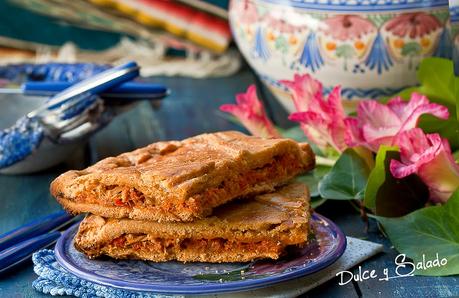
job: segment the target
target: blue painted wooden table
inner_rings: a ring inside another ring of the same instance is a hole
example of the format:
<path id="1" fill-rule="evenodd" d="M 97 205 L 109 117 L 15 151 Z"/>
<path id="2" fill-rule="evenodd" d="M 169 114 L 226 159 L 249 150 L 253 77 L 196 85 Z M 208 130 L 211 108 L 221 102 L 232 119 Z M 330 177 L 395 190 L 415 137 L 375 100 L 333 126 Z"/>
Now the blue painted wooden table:
<path id="1" fill-rule="evenodd" d="M 172 95 L 159 106 L 146 102 L 140 104 L 128 112 L 120 116 L 71 157 L 68 162 L 45 172 L 31 175 L 13 176 L 0 176 L 0 234 L 33 219 L 61 209 L 48 192 L 49 183 L 60 173 L 71 168 L 81 168 L 102 158 L 140 147 L 159 140 L 182 139 L 199 133 L 241 128 L 229 122 L 219 115 L 218 108 L 221 104 L 234 101 L 234 93 L 244 91 L 249 84 L 256 80 L 249 70 L 245 69 L 233 77 L 201 80 L 181 78 L 156 78 L 155 81 L 168 85 L 172 91 Z M 358 283 L 354 282 L 339 287 L 337 279 L 332 280 L 306 294 L 305 297 L 436 297 L 459 296 L 459 277 L 411 277 L 384 282 L 373 280 Z M 362 238 L 385 244 L 385 252 L 378 255 L 362 264 L 363 269 L 372 269 L 393 268 L 396 252 L 391 245 L 379 232 L 375 223 L 370 221 L 369 231 L 365 233 L 365 225 L 353 208 L 345 202 L 330 201 L 319 207 L 317 211 L 334 220 L 348 236 Z M 14 272 L 0 278 L 0 296 L 5 297 L 41 297 L 47 296 L 33 291 L 31 284 L 36 277 L 30 262 Z M 280 125 L 287 125 L 286 115 L 280 112 L 280 107 L 263 91 L 270 114 Z"/>

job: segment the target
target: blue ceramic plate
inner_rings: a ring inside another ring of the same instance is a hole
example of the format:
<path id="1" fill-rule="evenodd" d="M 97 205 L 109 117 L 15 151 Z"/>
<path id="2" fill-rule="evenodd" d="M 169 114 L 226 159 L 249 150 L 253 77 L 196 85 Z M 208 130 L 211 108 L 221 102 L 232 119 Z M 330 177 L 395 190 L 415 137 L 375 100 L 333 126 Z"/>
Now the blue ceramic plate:
<path id="1" fill-rule="evenodd" d="M 346 245 L 346 238 L 340 229 L 328 219 L 318 214 L 312 214 L 312 226 L 316 234 L 305 248 L 293 249 L 284 257 L 275 261 L 262 260 L 249 263 L 232 263 L 224 264 L 167 262 L 159 263 L 142 261 L 105 259 L 91 260 L 74 248 L 73 241 L 77 226 L 71 228 L 63 234 L 56 244 L 55 252 L 57 261 L 71 273 L 83 279 L 109 286 L 139 291 L 174 294 L 193 294 L 229 292 L 260 288 L 277 283 L 304 276 L 325 268 L 335 262 L 344 252 Z"/>

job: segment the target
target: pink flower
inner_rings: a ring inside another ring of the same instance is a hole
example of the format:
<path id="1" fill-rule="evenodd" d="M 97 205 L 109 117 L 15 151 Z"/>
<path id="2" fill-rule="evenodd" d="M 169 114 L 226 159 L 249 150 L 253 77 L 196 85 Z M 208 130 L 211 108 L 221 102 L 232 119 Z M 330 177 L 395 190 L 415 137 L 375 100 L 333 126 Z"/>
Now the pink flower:
<path id="1" fill-rule="evenodd" d="M 236 94 L 236 104 L 225 104 L 220 106 L 220 110 L 226 112 L 233 114 L 253 135 L 261 137 L 280 138 L 280 135 L 267 116 L 262 103 L 257 97 L 255 85 L 250 85 L 246 93 Z"/>
<path id="2" fill-rule="evenodd" d="M 357 118 L 349 117 L 345 120 L 347 129 L 346 136 L 346 145 L 351 146 L 362 145 L 368 147 L 371 151 L 377 152 L 380 145 L 394 145 L 394 140 L 396 136 L 402 132 L 413 128 L 417 126 L 420 116 L 424 114 L 431 114 L 442 119 L 446 119 L 450 116 L 447 108 L 438 104 L 430 103 L 426 97 L 417 93 L 413 93 L 409 102 L 407 102 L 398 97 L 392 99 L 385 105 L 373 100 L 366 100 L 359 103 L 357 110 Z"/>
<path id="3" fill-rule="evenodd" d="M 313 79 L 310 75 L 306 74 L 303 75 L 295 74 L 293 80 L 294 81 L 286 80 L 280 80 L 279 82 L 286 86 L 289 90 L 292 96 L 293 101 L 296 109 L 299 112 L 307 111 L 314 100 L 314 98 L 322 96 L 322 84 L 317 80 Z"/>
<path id="4" fill-rule="evenodd" d="M 390 171 L 395 178 L 402 178 L 413 174 L 417 174 L 429 188 L 431 201 L 445 203 L 453 192 L 459 187 L 459 167 L 452 156 L 450 146 L 447 139 L 442 139 L 438 133 L 425 135 L 421 128 L 414 128 L 400 133 L 394 142 L 399 146 L 401 161 L 396 160 L 392 160 L 390 164 Z"/>
<path id="5" fill-rule="evenodd" d="M 347 147 L 345 143 L 345 132 L 346 132 L 344 120 L 345 116 L 344 110 L 341 102 L 340 87 L 335 87 L 326 99 L 322 93 L 322 84 L 308 75 L 295 75 L 293 81 L 280 81 L 289 88 L 297 111 L 289 116 L 289 120 L 300 122 L 301 127 L 308 139 L 313 142 L 320 148 L 324 150 L 331 146 L 340 153 Z"/>

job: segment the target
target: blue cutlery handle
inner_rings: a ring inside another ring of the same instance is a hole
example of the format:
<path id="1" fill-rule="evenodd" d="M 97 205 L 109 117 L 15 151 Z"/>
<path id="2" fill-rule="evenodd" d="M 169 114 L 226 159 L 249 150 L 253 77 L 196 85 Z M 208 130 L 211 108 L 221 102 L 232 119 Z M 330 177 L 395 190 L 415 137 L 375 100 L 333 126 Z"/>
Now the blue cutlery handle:
<path id="1" fill-rule="evenodd" d="M 104 91 L 108 90 L 125 82 L 130 81 L 140 75 L 138 64 L 134 62 L 128 62 L 128 63 L 118 66 L 98 74 L 94 76 L 82 81 L 76 84 L 84 84 L 90 82 L 99 77 L 105 76 L 111 72 L 113 74 L 120 70 L 135 69 L 135 70 L 129 72 L 122 76 L 119 76 L 113 79 L 97 85 L 92 88 L 88 92 L 92 95 L 98 94 Z"/>
<path id="2" fill-rule="evenodd" d="M 41 110 L 37 109 L 35 113 L 39 113 L 44 109 L 53 109 L 59 106 L 65 102 L 76 97 L 81 96 L 90 97 L 88 96 L 99 94 L 122 83 L 130 81 L 139 76 L 139 66 L 134 62 L 128 62 L 128 63 L 109 69 L 77 83 L 53 96 Z M 37 115 L 29 115 L 33 117 Z"/>
<path id="3" fill-rule="evenodd" d="M 113 88 L 109 89 L 106 93 L 126 94 L 164 94 L 168 92 L 168 88 L 164 86 L 159 84 L 148 83 L 132 82 L 126 82 L 126 83 L 116 86 Z"/>
<path id="4" fill-rule="evenodd" d="M 22 84 L 21 87 L 22 90 L 25 95 L 30 95 L 47 96 L 56 94 L 73 85 L 71 84 L 73 83 L 65 82 L 48 82 L 44 81 L 44 82 L 39 81 L 35 82 L 36 81 L 31 81 Z"/>
<path id="5" fill-rule="evenodd" d="M 165 86 L 158 84 L 135 82 L 127 82 L 104 91 L 100 96 L 103 97 L 114 97 L 126 99 L 135 98 L 146 98 L 144 99 L 163 97 L 168 94 L 168 90 Z M 48 96 L 54 95 L 72 86 L 72 83 L 66 82 L 26 82 L 21 86 L 22 90 L 25 95 Z"/>
<path id="6" fill-rule="evenodd" d="M 33 253 L 38 250 L 46 247 L 50 245 L 54 242 L 60 237 L 61 233 L 57 231 L 40 235 L 12 246 L 7 249 L 0 252 L 0 274 L 23 262 L 30 258 Z"/>
<path id="7" fill-rule="evenodd" d="M 74 217 L 63 211 L 60 211 L 41 218 L 40 218 L 15 229 L 0 235 L 0 251 L 5 250 L 5 249 L 18 243 L 31 238 L 48 232 L 62 225 L 67 222 Z"/>

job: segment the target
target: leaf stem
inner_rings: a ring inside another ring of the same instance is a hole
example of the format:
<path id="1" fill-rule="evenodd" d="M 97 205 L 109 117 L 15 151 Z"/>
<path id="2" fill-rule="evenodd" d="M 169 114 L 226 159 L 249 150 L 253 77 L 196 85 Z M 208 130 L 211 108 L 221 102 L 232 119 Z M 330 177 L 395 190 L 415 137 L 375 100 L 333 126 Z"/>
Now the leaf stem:
<path id="1" fill-rule="evenodd" d="M 336 160 L 334 159 L 327 158 L 320 156 L 316 156 L 316 165 L 331 166 L 329 167 L 333 166 L 336 162 Z"/>
<path id="2" fill-rule="evenodd" d="M 369 227 L 369 217 L 371 217 L 372 216 L 368 214 L 364 205 L 362 201 L 358 200 L 351 200 L 349 201 L 352 207 L 359 213 L 361 218 L 365 225 L 364 233 L 368 233 Z"/>
<path id="3" fill-rule="evenodd" d="M 367 215 L 367 213 L 364 205 L 362 201 L 361 201 L 356 202 L 360 205 L 360 215 L 362 219 L 365 223 L 365 233 L 368 233 L 369 227 L 369 219 Z"/>

